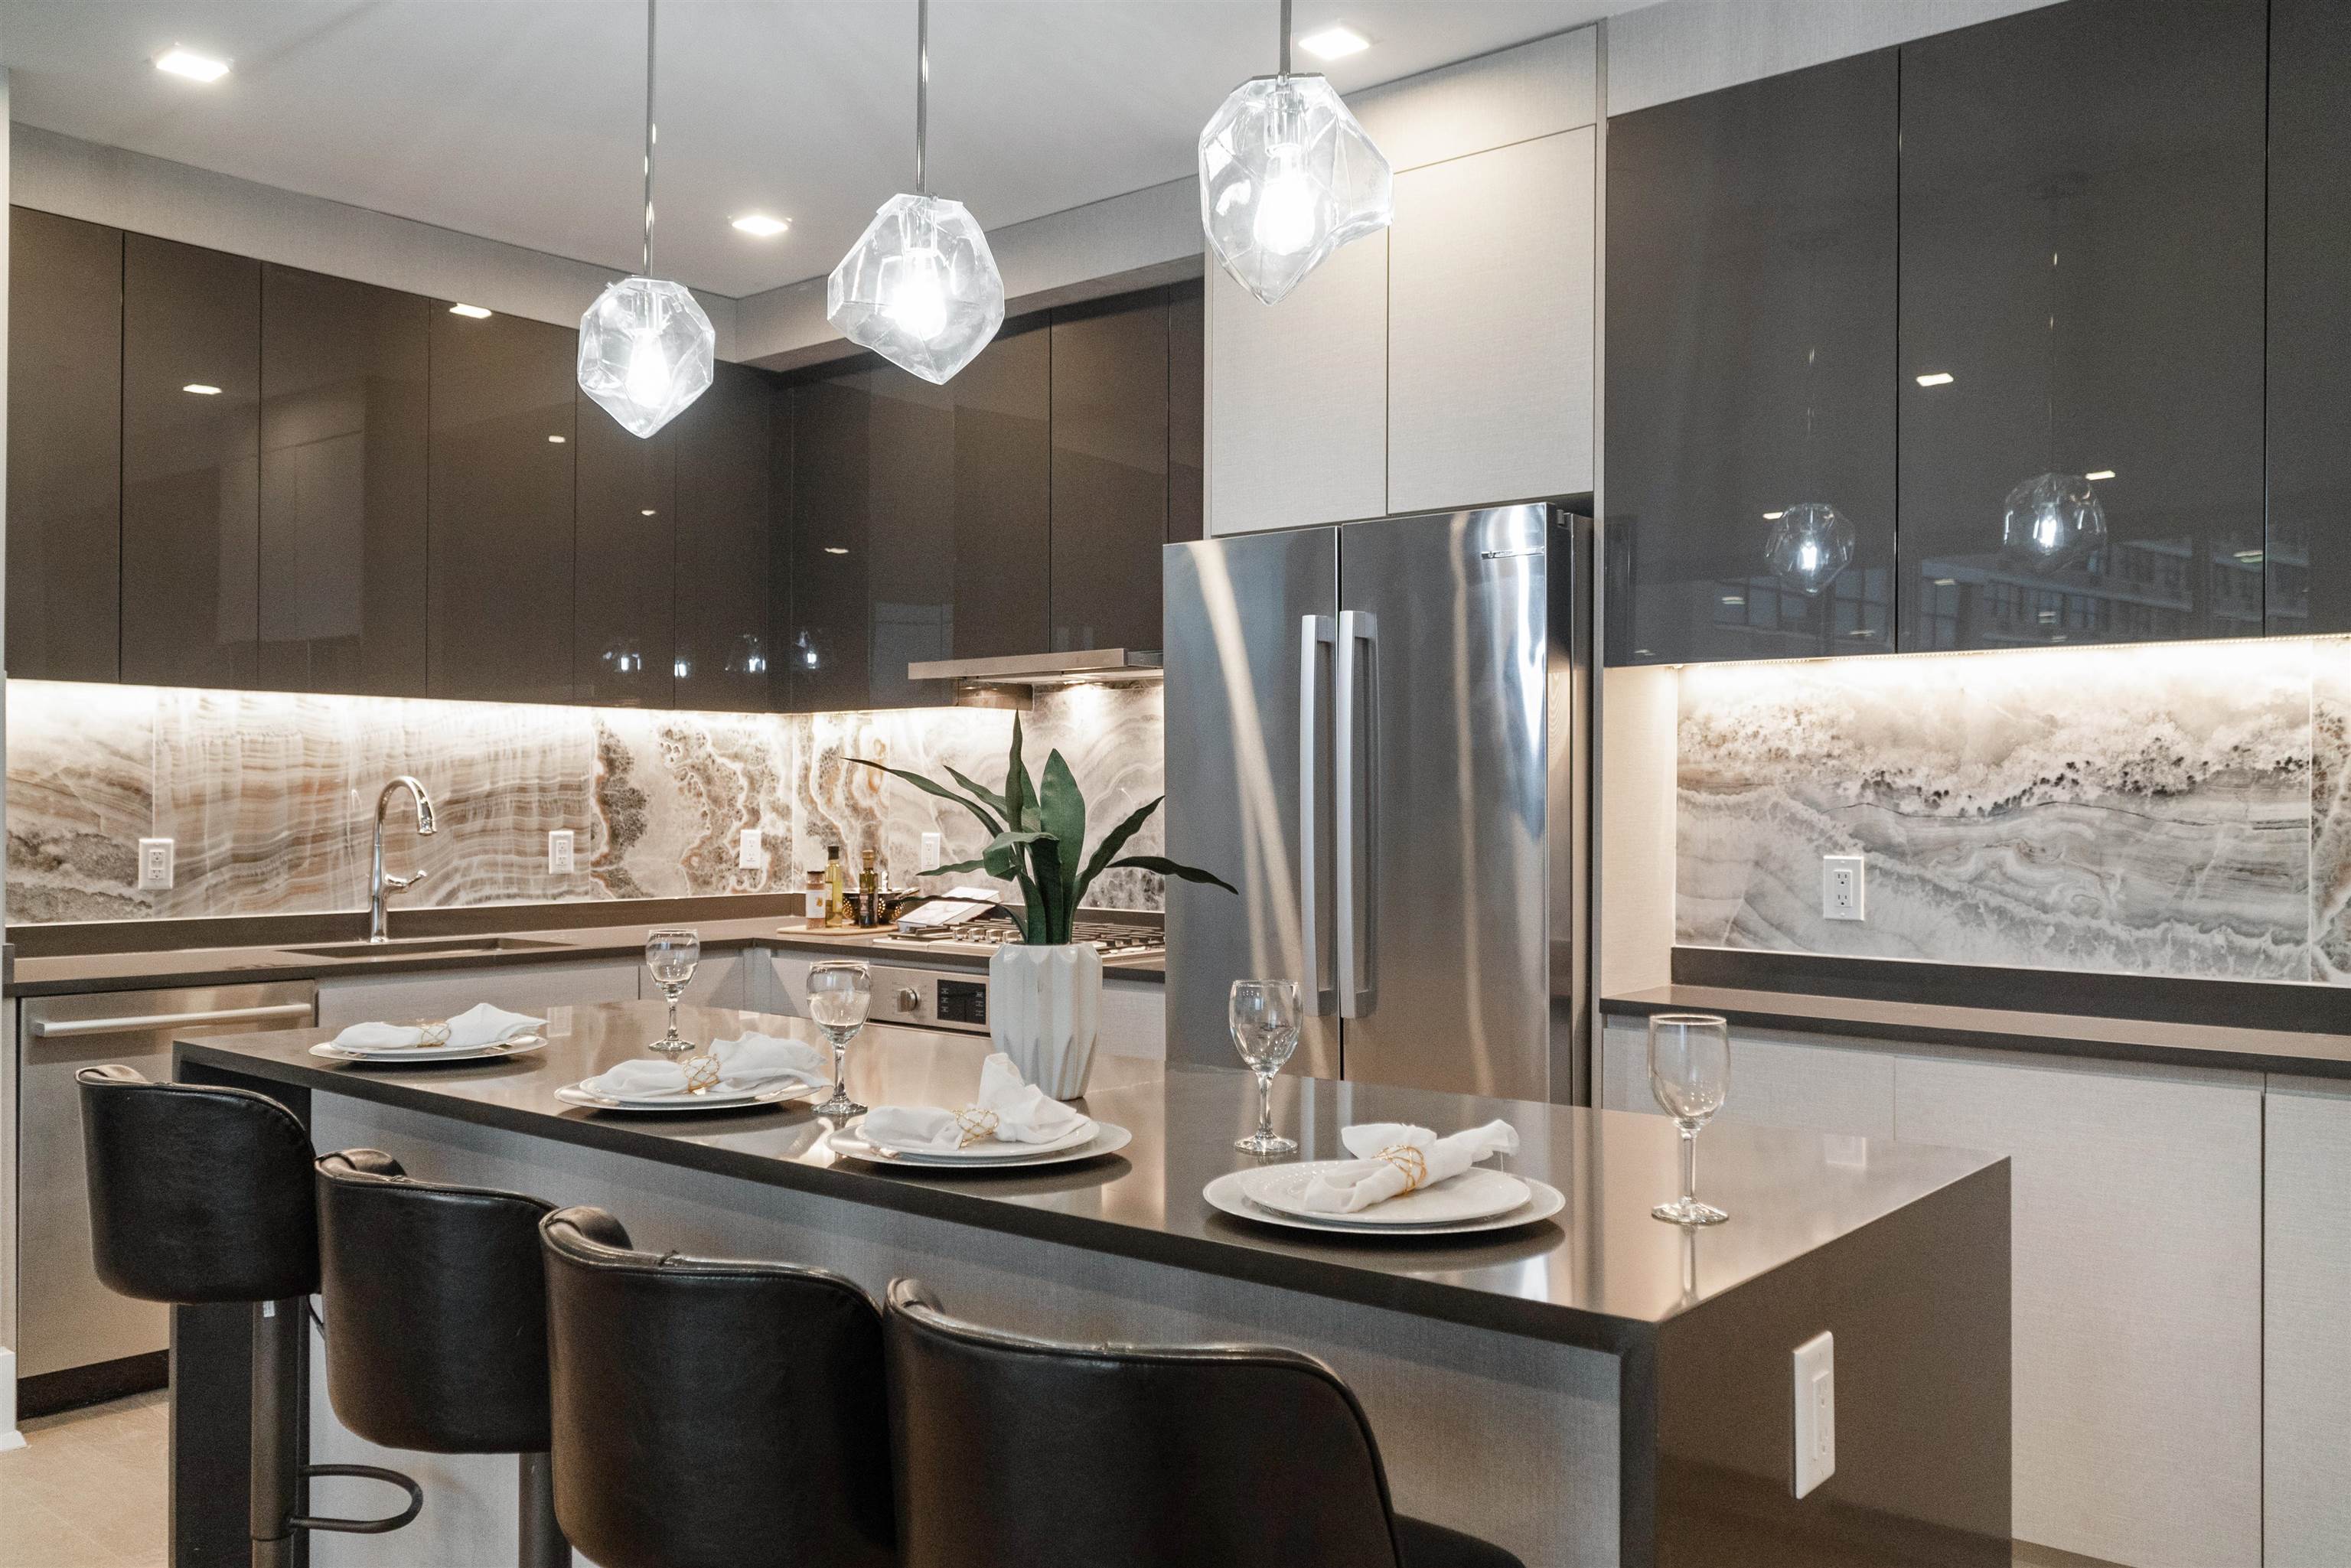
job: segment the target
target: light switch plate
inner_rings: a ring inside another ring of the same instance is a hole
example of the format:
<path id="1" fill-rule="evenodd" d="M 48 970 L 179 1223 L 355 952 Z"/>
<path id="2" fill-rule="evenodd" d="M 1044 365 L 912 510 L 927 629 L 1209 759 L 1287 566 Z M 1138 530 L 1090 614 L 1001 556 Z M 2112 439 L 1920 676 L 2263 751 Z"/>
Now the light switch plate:
<path id="1" fill-rule="evenodd" d="M 548 835 L 548 870 L 550 874 L 570 874 L 576 871 L 575 837 L 573 830 L 550 830 Z"/>
<path id="2" fill-rule="evenodd" d="M 1794 1411 L 1792 1492 L 1797 1499 L 1803 1498 L 1832 1477 L 1835 1469 L 1835 1436 L 1833 1335 L 1825 1330 L 1792 1351 Z"/>
<path id="3" fill-rule="evenodd" d="M 737 864 L 739 869 L 757 870 L 763 868 L 765 859 L 760 832 L 758 828 L 744 828 L 739 834 Z"/>
<path id="4" fill-rule="evenodd" d="M 141 838 L 138 842 L 138 873 L 137 887 L 141 890 L 170 890 L 174 882 L 175 841 L 169 837 Z"/>
<path id="5" fill-rule="evenodd" d="M 1830 855 L 1823 857 L 1823 915 L 1824 919 L 1859 921 L 1865 920 L 1865 858 L 1859 855 Z"/>

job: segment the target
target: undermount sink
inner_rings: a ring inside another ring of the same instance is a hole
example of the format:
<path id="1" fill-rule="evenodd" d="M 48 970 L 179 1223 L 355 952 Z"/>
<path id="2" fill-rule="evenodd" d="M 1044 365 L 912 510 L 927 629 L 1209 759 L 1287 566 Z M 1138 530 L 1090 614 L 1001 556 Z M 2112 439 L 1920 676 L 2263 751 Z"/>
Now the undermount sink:
<path id="1" fill-rule="evenodd" d="M 559 949 L 565 945 L 558 942 L 507 936 L 482 936 L 392 941 L 373 944 L 363 940 L 280 949 L 290 954 L 328 958 L 386 959 L 419 956 L 466 956 L 507 952 Z"/>

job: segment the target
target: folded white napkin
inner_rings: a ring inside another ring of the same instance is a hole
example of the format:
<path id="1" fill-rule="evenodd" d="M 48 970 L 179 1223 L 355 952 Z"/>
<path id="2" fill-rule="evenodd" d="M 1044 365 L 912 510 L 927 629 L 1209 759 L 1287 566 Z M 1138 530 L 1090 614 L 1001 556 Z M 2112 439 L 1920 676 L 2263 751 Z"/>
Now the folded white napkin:
<path id="1" fill-rule="evenodd" d="M 440 1024 L 397 1025 L 380 1022 L 367 1022 L 347 1027 L 331 1043 L 350 1050 L 383 1050 L 434 1045 L 480 1047 L 499 1043 L 543 1027 L 547 1019 L 501 1009 L 484 1002 Z"/>
<path id="2" fill-rule="evenodd" d="M 1484 1125 L 1440 1138 L 1429 1128 L 1404 1124 L 1364 1124 L 1343 1128 L 1340 1139 L 1356 1160 L 1333 1165 L 1315 1173 L 1299 1198 L 1301 1207 L 1318 1212 L 1351 1213 L 1458 1175 L 1491 1154 L 1517 1152 L 1520 1139 L 1511 1124 L 1498 1119 Z"/>
<path id="3" fill-rule="evenodd" d="M 830 1082 L 828 1070 L 819 1051 L 805 1041 L 756 1033 L 714 1043 L 706 1053 L 720 1065 L 720 1088 L 740 1092 L 788 1081 L 819 1087 Z M 590 1092 L 614 1098 L 648 1098 L 686 1094 L 688 1087 L 687 1072 L 681 1063 L 665 1060 L 631 1059 L 583 1082 L 581 1087 Z"/>
<path id="4" fill-rule="evenodd" d="M 938 1107 L 878 1106 L 867 1113 L 862 1125 L 862 1134 L 869 1142 L 889 1148 L 953 1150 L 987 1140 L 1039 1145 L 1070 1134 L 1090 1120 L 1081 1113 L 1024 1082 L 1008 1056 L 998 1052 L 986 1059 L 977 1095 L 971 1104 L 959 1112 Z"/>

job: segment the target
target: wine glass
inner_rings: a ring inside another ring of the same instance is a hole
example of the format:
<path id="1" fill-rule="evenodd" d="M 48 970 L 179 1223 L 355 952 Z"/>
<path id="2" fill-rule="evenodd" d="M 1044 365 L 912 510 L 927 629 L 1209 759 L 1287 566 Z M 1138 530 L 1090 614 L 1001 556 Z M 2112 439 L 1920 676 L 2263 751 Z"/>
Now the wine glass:
<path id="1" fill-rule="evenodd" d="M 817 1114 L 844 1118 L 862 1114 L 868 1108 L 850 1098 L 845 1087 L 845 1054 L 847 1044 L 864 1027 L 870 1004 L 871 978 L 867 965 L 857 962 L 827 962 L 812 966 L 807 979 L 809 1018 L 832 1044 L 835 1062 L 835 1085 L 831 1098 L 815 1107 Z"/>
<path id="2" fill-rule="evenodd" d="M 1681 1197 L 1654 1208 L 1653 1217 L 1683 1226 L 1709 1226 L 1728 1219 L 1727 1212 L 1697 1199 L 1695 1143 L 1698 1131 L 1723 1106 L 1729 1087 L 1729 1061 L 1727 1020 L 1719 1016 L 1695 1014 L 1659 1014 L 1651 1016 L 1648 1025 L 1648 1055 L 1652 1092 L 1658 1103 L 1675 1121 L 1680 1132 Z"/>
<path id="3" fill-rule="evenodd" d="M 1255 1133 L 1236 1141 L 1237 1149 L 1261 1155 L 1296 1152 L 1296 1142 L 1273 1132 L 1270 1095 L 1274 1078 L 1297 1049 L 1301 1027 L 1297 984 L 1288 979 L 1240 979 L 1232 984 L 1228 1007 L 1229 1027 L 1238 1055 L 1256 1075 L 1259 1092 L 1259 1124 Z"/>
<path id="4" fill-rule="evenodd" d="M 650 931 L 645 945 L 645 960 L 648 969 L 668 1001 L 668 1023 L 665 1037 L 648 1045 L 650 1051 L 679 1058 L 692 1051 L 693 1044 L 681 1039 L 678 1027 L 678 1003 L 683 991 L 696 969 L 700 954 L 698 932 L 688 928 L 662 928 Z"/>

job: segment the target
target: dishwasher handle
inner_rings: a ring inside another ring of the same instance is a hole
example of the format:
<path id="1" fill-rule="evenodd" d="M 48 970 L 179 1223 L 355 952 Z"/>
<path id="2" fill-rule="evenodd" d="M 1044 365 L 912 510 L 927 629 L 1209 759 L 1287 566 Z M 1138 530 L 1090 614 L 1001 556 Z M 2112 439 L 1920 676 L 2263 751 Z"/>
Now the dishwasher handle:
<path id="1" fill-rule="evenodd" d="M 30 1032 L 38 1038 L 58 1039 L 117 1033 L 145 1032 L 165 1028 L 289 1019 L 310 1021 L 315 1016 L 315 1002 L 300 1002 L 193 1011 L 83 1019 L 53 1019 L 40 1017 L 30 1020 Z"/>

